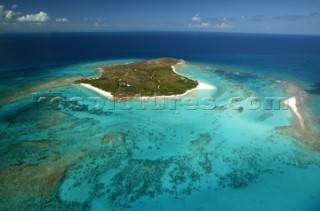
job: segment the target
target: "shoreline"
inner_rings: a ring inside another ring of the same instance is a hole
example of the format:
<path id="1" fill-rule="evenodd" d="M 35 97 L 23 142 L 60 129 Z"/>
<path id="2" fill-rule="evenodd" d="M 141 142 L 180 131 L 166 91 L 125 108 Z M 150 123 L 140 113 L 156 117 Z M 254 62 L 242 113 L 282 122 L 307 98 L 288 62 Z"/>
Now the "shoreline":
<path id="1" fill-rule="evenodd" d="M 306 130 L 306 128 L 302 114 L 299 112 L 299 108 L 296 97 L 291 97 L 291 98 L 286 99 L 284 103 L 289 106 L 292 112 L 296 117 L 298 120 L 300 126 L 302 130 Z"/>
<path id="2" fill-rule="evenodd" d="M 125 97 L 123 98 L 142 99 L 159 97 L 166 99 L 172 99 L 186 96 L 192 92 L 200 90 L 213 90 L 217 89 L 216 87 L 210 84 L 205 83 L 200 81 L 196 81 L 198 82 L 198 86 L 192 89 L 188 90 L 184 93 L 183 94 L 171 95 L 165 95 L 149 96 L 129 97 Z M 114 100 L 112 99 L 117 99 L 117 97 L 115 98 L 111 93 L 98 88 L 91 85 L 92 84 L 80 83 L 79 85 L 97 93 L 106 98 L 109 99 Z M 177 72 L 173 64 L 171 67 L 173 72 L 178 75 L 184 77 L 189 78 L 187 79 L 194 80 Z M 182 65 L 186 62 L 183 61 L 176 64 L 177 65 Z M 98 69 L 100 73 L 102 69 L 99 67 Z"/>
<path id="3" fill-rule="evenodd" d="M 111 93 L 98 88 L 91 85 L 92 84 L 80 83 L 79 85 L 86 88 L 99 94 L 109 99 L 114 99 L 114 97 Z"/>
<path id="4" fill-rule="evenodd" d="M 305 131 L 308 129 L 306 123 L 305 118 L 303 112 L 301 112 L 301 106 L 299 105 L 301 100 L 303 99 L 302 93 L 303 91 L 302 87 L 289 81 L 276 80 L 275 82 L 278 83 L 282 84 L 285 88 L 285 95 L 287 99 L 284 102 L 285 105 L 289 106 L 290 109 L 292 114 L 292 118 L 295 118 L 298 123 L 298 127 L 303 131 Z"/>

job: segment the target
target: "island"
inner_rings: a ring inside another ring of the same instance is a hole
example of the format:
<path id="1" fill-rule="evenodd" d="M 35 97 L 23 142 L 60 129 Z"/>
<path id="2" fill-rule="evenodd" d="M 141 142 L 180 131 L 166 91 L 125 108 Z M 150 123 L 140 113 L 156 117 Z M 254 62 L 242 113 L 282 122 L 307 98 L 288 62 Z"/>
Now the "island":
<path id="1" fill-rule="evenodd" d="M 127 97 L 131 98 L 149 96 L 171 96 L 183 94 L 197 87 L 199 83 L 176 72 L 174 66 L 184 61 L 173 58 L 160 58 L 156 59 L 123 64 L 118 64 L 99 67 L 100 75 L 97 77 L 78 80 L 75 82 L 92 89 L 106 94 L 105 95 L 116 98 L 120 98 Z"/>

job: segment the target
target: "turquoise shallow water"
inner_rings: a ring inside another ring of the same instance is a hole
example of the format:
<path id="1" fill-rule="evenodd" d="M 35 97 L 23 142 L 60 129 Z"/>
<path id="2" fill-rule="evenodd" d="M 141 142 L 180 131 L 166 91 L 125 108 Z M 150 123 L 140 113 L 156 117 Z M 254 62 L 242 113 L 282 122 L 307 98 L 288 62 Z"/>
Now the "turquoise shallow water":
<path id="1" fill-rule="evenodd" d="M 285 86 L 271 79 L 244 72 L 222 71 L 211 65 L 202 66 L 188 63 L 178 68 L 179 72 L 189 77 L 216 86 L 216 90 L 200 90 L 190 93 L 187 97 L 175 100 L 141 101 L 112 102 L 87 89 L 75 84 L 41 90 L 18 101 L 2 106 L 0 111 L 1 117 L 1 174 L 1 209 L 22 207 L 55 209 L 86 210 L 120 210 L 128 208 L 135 210 L 315 210 L 320 207 L 319 192 L 320 154 L 292 136 L 289 128 L 294 124 L 291 111 L 287 109 L 268 109 L 265 103 L 259 109 L 244 100 L 250 97 L 285 97 Z M 121 62 L 130 62 L 134 60 L 118 60 L 112 61 L 75 65 L 51 70 L 52 75 L 46 75 L 50 79 L 66 75 L 82 74 L 88 76 L 95 73 L 94 68 L 99 65 Z M 233 97 L 240 97 L 243 110 L 235 110 L 229 100 Z M 33 102 L 35 96 L 45 96 L 49 99 L 38 103 Z"/>

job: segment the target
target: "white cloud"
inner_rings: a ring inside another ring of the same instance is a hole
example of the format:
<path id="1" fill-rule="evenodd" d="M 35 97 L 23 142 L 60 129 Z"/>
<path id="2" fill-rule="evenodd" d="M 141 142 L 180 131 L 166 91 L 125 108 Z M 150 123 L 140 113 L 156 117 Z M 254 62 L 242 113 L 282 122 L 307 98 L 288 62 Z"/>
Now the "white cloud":
<path id="1" fill-rule="evenodd" d="M 15 3 L 13 6 L 12 4 L 12 9 L 14 9 L 18 7 Z"/>
<path id="2" fill-rule="evenodd" d="M 4 6 L 2 5 L 0 5 L 0 18 L 1 20 L 1 15 L 2 17 L 4 10 L 3 12 Z"/>
<path id="3" fill-rule="evenodd" d="M 4 6 L 2 5 L 0 5 L 0 21 L 3 17 L 5 20 L 10 20 L 16 13 L 12 10 L 4 10 Z"/>
<path id="4" fill-rule="evenodd" d="M 68 19 L 66 18 L 60 18 L 56 19 L 56 22 L 68 22 Z"/>
<path id="5" fill-rule="evenodd" d="M 7 10 L 6 12 L 5 10 L 5 16 L 6 20 L 8 20 L 12 18 L 15 13 L 11 10 Z"/>
<path id="6" fill-rule="evenodd" d="M 203 28 L 211 26 L 210 25 L 210 23 L 206 22 L 202 23 L 199 25 Z"/>
<path id="7" fill-rule="evenodd" d="M 22 22 L 45 22 L 50 20 L 50 18 L 47 14 L 47 13 L 40 11 L 42 12 L 40 12 L 36 14 L 29 14 L 18 18 L 17 21 Z"/>
<path id="8" fill-rule="evenodd" d="M 227 23 L 228 22 L 222 22 L 218 24 L 217 27 L 217 28 L 224 29 L 232 28 L 233 26 L 232 25 Z"/>
<path id="9" fill-rule="evenodd" d="M 192 17 L 192 21 L 199 22 L 201 20 L 198 14 L 196 14 L 196 15 Z"/>
<path id="10" fill-rule="evenodd" d="M 211 24 L 207 22 L 202 22 L 204 23 L 196 24 L 191 24 L 184 26 L 187 28 L 207 28 L 211 26 Z"/>
<path id="11" fill-rule="evenodd" d="M 208 22 L 200 22 L 201 20 L 200 16 L 197 13 L 196 15 L 192 17 L 192 21 L 194 22 L 198 22 L 199 23 L 189 24 L 184 27 L 189 28 L 207 28 L 211 26 L 212 25 Z"/>

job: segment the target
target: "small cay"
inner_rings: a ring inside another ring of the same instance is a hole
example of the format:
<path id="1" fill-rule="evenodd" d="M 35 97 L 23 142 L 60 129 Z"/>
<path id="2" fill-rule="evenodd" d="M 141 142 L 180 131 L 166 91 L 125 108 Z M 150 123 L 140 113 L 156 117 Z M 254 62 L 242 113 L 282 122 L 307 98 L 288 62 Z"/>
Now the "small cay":
<path id="1" fill-rule="evenodd" d="M 102 72 L 101 77 L 92 79 L 86 79 L 78 80 L 77 83 L 88 84 L 112 94 L 116 98 L 128 97 L 130 98 L 142 96 L 166 96 L 182 94 L 189 90 L 198 86 L 198 82 L 196 81 L 175 73 L 172 69 L 172 66 L 177 64 L 182 61 L 174 58 L 160 58 L 157 59 L 142 61 L 126 64 L 112 65 L 101 67 Z"/>

